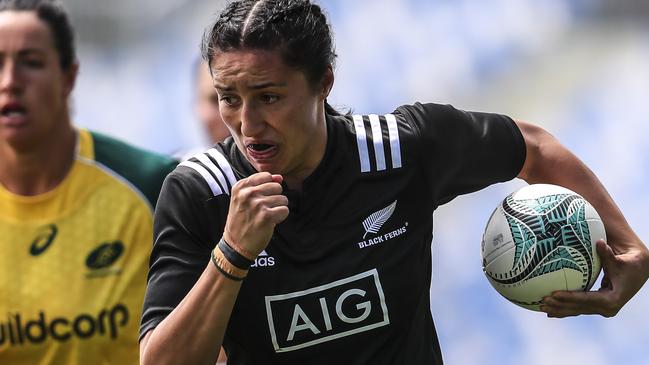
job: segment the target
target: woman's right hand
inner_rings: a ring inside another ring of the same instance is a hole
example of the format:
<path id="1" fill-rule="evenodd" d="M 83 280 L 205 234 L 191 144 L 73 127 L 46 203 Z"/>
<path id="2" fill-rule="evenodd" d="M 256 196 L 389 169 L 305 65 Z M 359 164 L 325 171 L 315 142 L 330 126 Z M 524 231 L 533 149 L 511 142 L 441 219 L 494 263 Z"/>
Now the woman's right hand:
<path id="1" fill-rule="evenodd" d="M 255 259 L 268 244 L 272 236 L 275 226 L 287 218 L 289 213 L 287 196 L 283 195 L 281 183 L 283 179 L 281 175 L 273 175 L 267 172 L 261 172 L 250 176 L 237 182 L 232 189 L 229 210 L 223 236 L 226 242 L 241 254 L 251 260 Z"/>

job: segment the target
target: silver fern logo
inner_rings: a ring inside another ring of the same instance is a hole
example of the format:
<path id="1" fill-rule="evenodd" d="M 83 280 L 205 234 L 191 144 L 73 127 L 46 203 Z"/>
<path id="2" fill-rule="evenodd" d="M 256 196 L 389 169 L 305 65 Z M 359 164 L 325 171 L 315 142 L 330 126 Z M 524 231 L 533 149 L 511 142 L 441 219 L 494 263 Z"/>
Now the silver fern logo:
<path id="1" fill-rule="evenodd" d="M 396 207 L 397 201 L 395 200 L 392 204 L 372 214 L 367 218 L 363 221 L 363 226 L 366 232 L 363 237 L 364 240 L 368 233 L 376 234 L 387 220 L 391 217 L 394 212 Z"/>
<path id="2" fill-rule="evenodd" d="M 363 226 L 365 230 L 362 241 L 357 243 L 358 247 L 362 249 L 389 241 L 406 233 L 408 228 L 408 222 L 404 222 L 402 226 L 380 235 L 377 235 L 383 226 L 391 217 L 394 213 L 397 205 L 396 199 L 392 204 L 380 210 L 373 213 L 363 221 Z M 370 233 L 374 234 L 374 237 L 366 238 Z"/>

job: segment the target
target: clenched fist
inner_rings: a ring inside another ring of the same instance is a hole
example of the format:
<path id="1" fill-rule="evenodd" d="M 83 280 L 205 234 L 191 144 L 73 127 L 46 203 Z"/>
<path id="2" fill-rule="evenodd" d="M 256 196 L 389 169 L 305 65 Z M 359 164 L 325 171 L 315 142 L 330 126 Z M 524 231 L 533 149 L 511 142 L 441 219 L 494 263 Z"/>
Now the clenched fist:
<path id="1" fill-rule="evenodd" d="M 268 244 L 273 233 L 275 226 L 287 218 L 289 213 L 287 196 L 282 195 L 281 183 L 283 179 L 281 175 L 272 175 L 267 172 L 260 172 L 239 181 L 232 187 L 229 211 L 224 231 L 224 239 L 237 251 L 249 259 L 254 260 L 258 255 Z"/>

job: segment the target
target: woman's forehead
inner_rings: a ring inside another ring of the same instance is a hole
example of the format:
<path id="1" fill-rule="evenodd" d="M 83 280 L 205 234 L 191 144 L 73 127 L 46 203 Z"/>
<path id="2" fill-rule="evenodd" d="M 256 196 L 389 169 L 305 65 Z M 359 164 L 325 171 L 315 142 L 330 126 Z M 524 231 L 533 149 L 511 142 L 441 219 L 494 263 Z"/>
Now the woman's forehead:
<path id="1" fill-rule="evenodd" d="M 284 63 L 279 52 L 277 51 L 273 51 L 254 49 L 244 49 L 242 50 L 232 50 L 215 54 L 211 62 L 212 72 L 217 72 L 224 68 L 241 67 L 251 68 L 256 67 L 264 67 L 264 66 L 276 68 L 284 65 Z"/>
<path id="2" fill-rule="evenodd" d="M 43 21 L 39 19 L 36 13 L 32 11 L 20 11 L 6 10 L 0 12 L 0 40 L 3 44 L 9 42 L 16 47 L 39 48 L 53 48 L 53 39 L 49 27 Z"/>
<path id="3" fill-rule="evenodd" d="M 215 84 L 226 84 L 238 81 L 244 79 L 251 81 L 264 81 L 270 79 L 281 78 L 285 77 L 289 73 L 297 71 L 287 66 L 283 61 L 280 53 L 275 51 L 255 50 L 237 50 L 235 51 L 221 52 L 215 55 L 211 63 L 211 68 L 213 77 Z"/>

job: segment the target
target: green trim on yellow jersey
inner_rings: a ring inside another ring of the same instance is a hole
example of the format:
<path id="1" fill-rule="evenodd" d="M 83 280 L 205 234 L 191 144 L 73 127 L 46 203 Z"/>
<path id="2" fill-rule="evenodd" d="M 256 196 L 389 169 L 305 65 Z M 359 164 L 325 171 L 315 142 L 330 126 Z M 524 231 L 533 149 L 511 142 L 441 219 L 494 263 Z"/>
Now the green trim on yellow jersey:
<path id="1" fill-rule="evenodd" d="M 0 296 L 0 364 L 138 364 L 138 328 L 146 282 L 146 275 L 152 240 L 152 206 L 164 178 L 175 165 L 174 161 L 127 145 L 110 138 L 79 129 L 76 155 L 72 168 L 61 184 L 51 191 L 37 196 L 19 196 L 8 191 L 0 185 Z"/>
<path id="2" fill-rule="evenodd" d="M 149 201 L 152 206 L 155 206 L 162 182 L 169 171 L 173 170 L 177 164 L 175 160 L 137 148 L 120 141 L 96 132 L 92 132 L 92 136 L 94 141 L 94 155 L 96 161 L 108 167 L 133 184 L 136 188 L 140 190 Z M 136 165 L 132 161 L 137 161 Z"/>
<path id="3" fill-rule="evenodd" d="M 139 149 L 107 136 L 82 129 L 78 131 L 77 155 L 76 160 L 67 176 L 61 184 L 49 192 L 35 196 L 24 196 L 13 194 L 0 185 L 0 211 L 7 219 L 19 222 L 27 220 L 45 222 L 56 217 L 63 217 L 83 202 L 87 195 L 91 193 L 110 176 L 120 181 L 135 193 L 142 196 L 151 207 L 155 205 L 162 183 L 167 174 L 175 168 L 177 161 L 170 158 Z M 101 177 L 96 179 L 92 177 L 96 174 Z M 104 173 L 97 173 L 100 169 Z"/>

